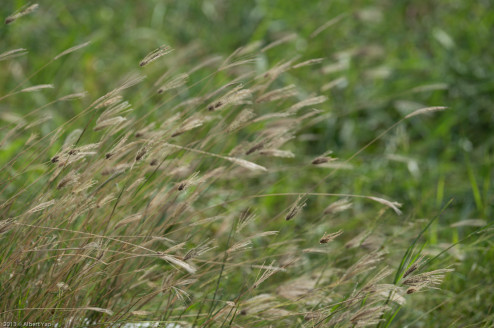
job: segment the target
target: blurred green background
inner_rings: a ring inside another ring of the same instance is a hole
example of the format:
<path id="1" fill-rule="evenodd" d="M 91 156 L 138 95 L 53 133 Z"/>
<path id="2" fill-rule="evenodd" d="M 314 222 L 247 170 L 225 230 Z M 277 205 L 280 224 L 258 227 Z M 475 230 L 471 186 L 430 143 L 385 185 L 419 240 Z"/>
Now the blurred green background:
<path id="1" fill-rule="evenodd" d="M 13 109 L 23 115 L 53 99 L 71 93 L 86 90 L 93 98 L 82 102 L 58 103 L 49 107 L 54 119 L 46 123 L 46 131 L 51 130 L 82 110 L 92 100 L 110 90 L 128 71 L 137 71 L 139 60 L 162 43 L 177 49 L 189 48 L 195 58 L 217 54 L 225 57 L 239 47 L 258 40 L 265 44 L 291 33 L 297 34 L 295 40 L 267 52 L 258 64 L 265 67 L 300 54 L 301 59 L 324 58 L 322 63 L 288 73 L 283 78 L 286 84 L 296 83 L 302 94 L 322 94 L 329 97 L 329 101 L 317 107 L 329 115 L 294 141 L 291 147 L 313 157 L 331 149 L 336 157 L 346 159 L 388 127 L 415 109 L 431 106 L 447 106 L 449 110 L 429 116 L 420 116 L 403 123 L 353 161 L 355 168 L 319 190 L 386 195 L 404 204 L 405 222 L 394 222 L 406 226 L 408 221 L 428 217 L 435 213 L 450 199 L 455 200 L 428 233 L 428 243 L 433 246 L 457 242 L 474 230 L 470 227 L 453 228 L 449 225 L 468 219 L 481 219 L 492 223 L 494 138 L 494 50 L 492 35 L 494 28 L 494 3 L 490 1 L 451 1 L 436 2 L 423 0 L 371 1 L 304 1 L 300 0 L 214 1 L 47 1 L 39 2 L 40 8 L 34 13 L 0 28 L 0 52 L 25 47 L 30 53 L 14 62 L 0 62 L 0 96 L 12 89 L 27 76 L 41 67 L 63 50 L 90 40 L 89 46 L 48 66 L 31 79 L 31 85 L 52 83 L 56 88 L 28 97 L 12 97 L 0 102 L 0 112 Z M 437 308 L 434 312 L 403 312 L 399 319 L 414 326 L 434 326 L 441 321 L 462 326 L 492 325 L 494 297 L 494 253 L 490 237 L 456 246 L 454 256 L 456 273 L 449 276 L 441 288 L 450 300 L 439 304 L 431 297 L 424 301 Z M 3 1 L 0 13 L 4 18 L 23 5 L 25 1 Z M 185 59 L 174 68 L 185 72 L 198 63 Z M 325 23 L 336 18 L 336 22 L 313 38 L 312 33 Z M 2 150 L 1 159 L 10 158 L 20 144 Z M 134 91 L 129 96 L 136 101 L 145 97 L 144 91 Z M 329 91 L 322 86 L 334 82 Z M 286 185 L 285 189 L 296 189 L 296 185 Z M 319 172 L 308 178 L 317 180 Z M 145 104 L 137 110 L 147 111 Z"/>

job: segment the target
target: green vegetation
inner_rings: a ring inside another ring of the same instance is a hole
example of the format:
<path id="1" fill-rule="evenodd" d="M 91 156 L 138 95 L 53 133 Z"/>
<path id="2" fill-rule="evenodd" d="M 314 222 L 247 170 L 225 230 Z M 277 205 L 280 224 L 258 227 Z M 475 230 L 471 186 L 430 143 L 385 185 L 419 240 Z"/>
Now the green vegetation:
<path id="1" fill-rule="evenodd" d="M 71 1 L 46 0 L 34 8 L 21 1 L 8 1 L 0 7 L 0 16 L 8 22 L 0 28 L 0 319 L 4 322 L 45 322 L 69 327 L 110 326 L 156 321 L 167 327 L 493 327 L 494 264 L 492 218 L 494 141 L 493 92 L 494 49 L 491 36 L 494 23 L 494 5 L 489 1 L 312 1 L 291 0 L 223 1 Z"/>

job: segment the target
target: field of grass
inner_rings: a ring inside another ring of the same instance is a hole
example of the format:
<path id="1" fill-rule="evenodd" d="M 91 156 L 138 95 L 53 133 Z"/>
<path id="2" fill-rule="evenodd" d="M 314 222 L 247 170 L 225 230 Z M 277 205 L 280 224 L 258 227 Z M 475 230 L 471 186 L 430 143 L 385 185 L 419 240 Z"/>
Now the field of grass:
<path id="1" fill-rule="evenodd" d="M 254 1 L 192 0 L 127 2 L 112 0 L 102 2 L 47 0 L 37 4 L 8 0 L 0 8 L 0 88 L 0 323 L 45 323 L 62 327 L 137 327 L 141 324 L 169 327 L 494 327 L 493 175 L 494 147 L 494 47 L 492 41 L 494 6 L 490 1 L 346 1 L 258 0 Z"/>

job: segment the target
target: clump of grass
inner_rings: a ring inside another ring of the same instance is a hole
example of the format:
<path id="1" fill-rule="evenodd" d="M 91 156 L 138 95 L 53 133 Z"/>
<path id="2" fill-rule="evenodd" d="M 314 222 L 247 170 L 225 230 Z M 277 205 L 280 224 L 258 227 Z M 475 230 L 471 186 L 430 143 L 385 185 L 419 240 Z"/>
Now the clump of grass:
<path id="1" fill-rule="evenodd" d="M 349 257 L 347 247 L 339 241 L 341 230 L 311 239 L 321 222 L 310 216 L 341 216 L 354 205 L 348 199 L 372 201 L 399 214 L 401 204 L 376 195 L 315 192 L 318 187 L 338 172 L 339 166 L 321 165 L 336 161 L 325 154 L 312 161 L 298 152 L 293 141 L 300 132 L 311 128 L 323 111 L 311 108 L 322 106 L 328 97 L 320 95 L 302 95 L 294 84 L 285 85 L 282 79 L 294 69 L 303 69 L 322 62 L 320 58 L 299 60 L 298 56 L 259 70 L 254 64 L 273 48 L 293 41 L 299 36 L 290 34 L 262 47 L 258 43 L 241 48 L 217 65 L 208 58 L 194 67 L 172 76 L 155 74 L 168 69 L 184 55 L 166 46 L 156 49 L 134 64 L 143 71 L 129 75 L 104 95 L 78 92 L 57 98 L 62 101 L 94 100 L 72 118 L 48 131 L 42 107 L 34 109 L 32 117 L 17 117 L 13 111 L 2 131 L 2 146 L 6 147 L 23 142 L 28 134 L 38 135 L 3 162 L 0 205 L 0 281 L 2 285 L 0 315 L 7 321 L 51 322 L 66 326 L 119 324 L 141 320 L 175 323 L 179 326 L 290 326 L 302 323 L 309 327 L 363 327 L 378 324 L 417 291 L 438 286 L 450 268 L 417 273 L 421 259 L 411 265 L 399 280 L 383 283 L 391 273 L 386 264 L 386 243 L 360 243 Z M 57 88 L 49 84 L 27 86 L 29 78 L 5 95 L 40 92 Z M 315 167 L 331 172 L 317 181 L 305 181 L 296 174 Z M 276 187 L 289 179 L 301 179 L 302 190 L 289 192 Z M 138 88 L 145 96 L 137 102 L 127 99 L 129 90 Z M 83 49 L 88 42 L 63 51 L 49 62 Z M 315 198 L 341 197 L 330 205 L 319 206 Z M 431 107 L 407 115 L 404 119 L 443 108 Z M 347 164 L 385 132 L 340 164 Z M 330 22 L 312 33 L 314 38 L 330 26 Z M 13 60 L 20 51 L 3 54 L 4 59 Z M 264 208 L 263 202 L 276 199 L 270 208 Z M 403 267 L 390 256 L 390 265 Z M 375 232 L 365 230 L 366 238 Z"/>

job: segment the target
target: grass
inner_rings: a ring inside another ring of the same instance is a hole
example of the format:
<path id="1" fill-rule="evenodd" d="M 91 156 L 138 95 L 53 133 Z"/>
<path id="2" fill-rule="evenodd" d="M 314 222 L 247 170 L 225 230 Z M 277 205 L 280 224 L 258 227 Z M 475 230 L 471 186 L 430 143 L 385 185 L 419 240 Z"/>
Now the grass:
<path id="1" fill-rule="evenodd" d="M 77 4 L 50 1 L 1 28 L 2 52 L 25 47 L 27 52 L 0 62 L 5 77 L 0 83 L 0 178 L 0 286 L 0 318 L 4 321 L 57 323 L 66 326 L 108 326 L 147 321 L 183 327 L 356 327 L 365 326 L 388 327 L 487 327 L 492 325 L 492 202 L 491 78 L 487 73 L 492 66 L 489 26 L 494 17 L 490 3 L 451 2 L 440 6 L 425 2 L 314 2 L 258 1 L 239 4 L 216 1 L 147 2 L 138 7 L 117 2 Z M 0 10 L 5 19 L 24 4 L 11 2 Z"/>

